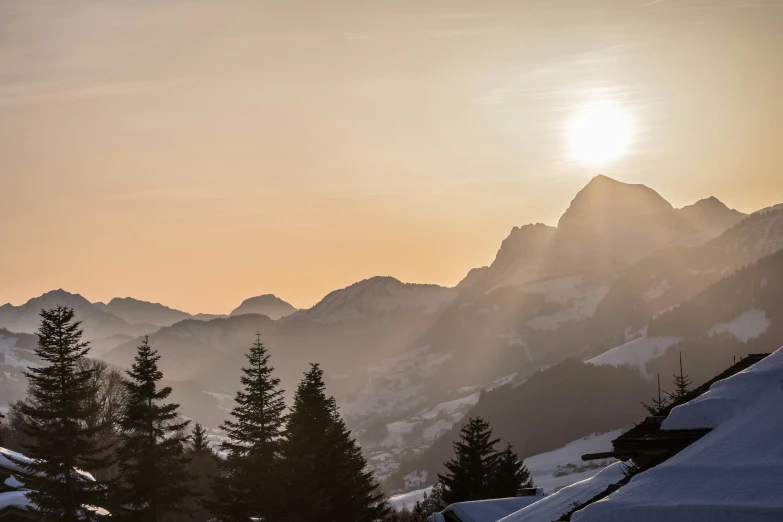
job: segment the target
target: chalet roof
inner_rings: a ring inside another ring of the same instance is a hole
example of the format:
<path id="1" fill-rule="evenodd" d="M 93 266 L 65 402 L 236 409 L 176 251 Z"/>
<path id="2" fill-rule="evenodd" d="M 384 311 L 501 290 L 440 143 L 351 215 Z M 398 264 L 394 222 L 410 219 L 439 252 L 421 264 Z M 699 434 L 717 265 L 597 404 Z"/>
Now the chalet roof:
<path id="1" fill-rule="evenodd" d="M 685 397 L 671 404 L 665 408 L 660 416 L 650 416 L 630 430 L 620 436 L 612 442 L 614 449 L 610 452 L 583 455 L 583 460 L 603 459 L 613 457 L 622 460 L 632 459 L 638 464 L 647 467 L 663 461 L 689 446 L 708 433 L 711 429 L 665 430 L 660 430 L 661 425 L 673 408 L 697 398 L 708 391 L 712 385 L 736 374 L 750 367 L 767 357 L 770 354 L 749 354 L 717 376 L 686 394 Z"/>

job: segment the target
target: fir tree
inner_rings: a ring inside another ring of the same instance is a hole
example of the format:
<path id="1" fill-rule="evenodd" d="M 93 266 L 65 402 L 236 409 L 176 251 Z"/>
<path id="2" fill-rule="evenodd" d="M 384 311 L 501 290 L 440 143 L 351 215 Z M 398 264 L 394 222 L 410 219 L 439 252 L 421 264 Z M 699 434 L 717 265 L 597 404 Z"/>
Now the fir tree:
<path id="1" fill-rule="evenodd" d="M 4 429 L 3 424 L 3 420 L 6 416 L 0 410 L 0 446 L 4 445 L 3 434 Z"/>
<path id="2" fill-rule="evenodd" d="M 196 422 L 192 431 L 191 442 L 190 448 L 194 456 L 197 455 L 207 455 L 205 454 L 215 455 L 208 443 L 206 431 L 200 423 Z"/>
<path id="3" fill-rule="evenodd" d="M 285 406 L 279 379 L 273 376 L 274 368 L 269 365 L 269 355 L 258 334 L 247 356 L 249 363 L 240 379 L 243 389 L 237 392 L 235 400 L 237 405 L 231 412 L 232 419 L 223 423 L 222 428 L 227 432 L 228 440 L 220 445 L 226 456 L 220 463 L 221 475 L 212 481 L 212 496 L 204 505 L 221 522 L 245 522 L 251 518 L 274 522 L 281 519 L 282 498 L 285 492 L 280 480 L 281 436 L 283 431 Z"/>
<path id="4" fill-rule="evenodd" d="M 298 387 L 287 427 L 284 449 L 286 468 L 290 470 L 287 499 L 289 519 L 293 521 L 308 520 L 368 522 L 381 519 L 387 511 L 388 507 L 372 473 L 365 470 L 367 463 L 340 416 L 334 398 L 326 396 L 323 372 L 317 364 L 313 364 Z"/>
<path id="5" fill-rule="evenodd" d="M 417 501 L 414 505 L 413 509 L 411 512 L 411 518 L 412 522 L 425 522 L 428 515 L 425 511 L 425 509 L 423 506 L 423 502 Z"/>
<path id="6" fill-rule="evenodd" d="M 59 306 L 50 310 L 42 310 L 36 354 L 44 363 L 40 368 L 30 368 L 24 372 L 28 380 L 28 399 L 17 404 L 22 431 L 28 438 L 23 450 L 32 459 L 24 465 L 26 475 L 23 482 L 31 491 L 28 496 L 35 506 L 34 510 L 44 519 L 66 522 L 97 519 L 96 511 L 84 507 L 105 505 L 107 488 L 105 484 L 88 479 L 75 469 L 95 470 L 105 468 L 107 464 L 103 448 L 97 447 L 95 437 L 102 426 L 88 425 L 87 421 L 95 416 L 95 404 L 90 398 L 93 370 L 80 366 L 89 350 L 89 345 L 81 340 L 80 322 L 74 321 L 74 310 Z"/>
<path id="7" fill-rule="evenodd" d="M 500 452 L 493 475 L 492 485 L 494 497 L 501 498 L 514 497 L 518 495 L 521 489 L 534 487 L 529 471 L 513 450 L 510 442 L 504 451 Z"/>
<path id="8" fill-rule="evenodd" d="M 461 428 L 460 435 L 460 440 L 453 443 L 455 454 L 454 458 L 444 464 L 448 473 L 444 475 L 438 474 L 439 480 L 443 486 L 443 499 L 448 504 L 465 501 L 487 499 L 493 497 L 492 484 L 493 475 L 499 456 L 494 446 L 500 441 L 492 438 L 492 431 L 488 423 L 480 417 L 470 419 L 468 423 Z"/>
<path id="9" fill-rule="evenodd" d="M 123 497 L 125 508 L 132 512 L 132 519 L 156 522 L 170 519 L 173 514 L 182 510 L 188 501 L 191 478 L 188 473 L 185 447 L 188 437 L 184 432 L 190 421 L 182 421 L 178 413 L 179 404 L 165 402 L 173 390 L 169 387 L 158 388 L 162 373 L 157 366 L 161 356 L 150 347 L 147 336 L 137 351 L 133 365 L 127 373 L 130 379 L 126 383 L 128 396 L 125 410 L 120 423 L 122 440 L 119 452 Z"/>
<path id="10" fill-rule="evenodd" d="M 651 399 L 651 405 L 641 403 L 651 416 L 662 416 L 669 404 L 669 400 L 665 391 L 662 392 L 660 385 L 660 373 L 657 376 L 657 390 L 658 388 L 657 398 L 653 397 Z"/>
<path id="11" fill-rule="evenodd" d="M 443 485 L 438 481 L 432 488 L 426 498 L 424 503 L 425 507 L 425 511 L 429 515 L 436 512 L 439 512 L 448 507 L 443 497 L 444 491 Z"/>
<path id="12" fill-rule="evenodd" d="M 686 373 L 684 375 L 682 361 L 682 351 L 679 354 L 679 365 L 680 371 L 679 375 L 674 375 L 673 383 L 675 387 L 675 391 L 673 395 L 673 401 L 675 402 L 683 400 L 687 394 L 692 381 Z"/>
<path id="13" fill-rule="evenodd" d="M 209 512 L 199 505 L 197 501 L 201 501 L 206 498 L 209 492 L 210 480 L 218 476 L 219 468 L 219 459 L 208 443 L 207 432 L 199 423 L 195 423 L 192 433 L 190 444 L 187 453 L 189 460 L 189 472 L 193 479 L 191 491 L 193 498 L 188 507 L 187 517 L 180 517 L 181 521 L 198 522 L 206 522 L 210 517 Z"/>

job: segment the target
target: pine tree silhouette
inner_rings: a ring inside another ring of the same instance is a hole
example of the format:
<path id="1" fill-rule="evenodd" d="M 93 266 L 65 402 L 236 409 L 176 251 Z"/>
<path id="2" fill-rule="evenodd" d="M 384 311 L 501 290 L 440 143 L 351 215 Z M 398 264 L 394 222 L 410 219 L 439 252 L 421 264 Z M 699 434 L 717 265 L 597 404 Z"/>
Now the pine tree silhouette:
<path id="1" fill-rule="evenodd" d="M 206 431 L 199 423 L 195 423 L 192 433 L 189 447 L 186 453 L 190 460 L 188 469 L 193 481 L 191 491 L 193 497 L 188 506 L 190 513 L 188 520 L 195 522 L 205 522 L 210 519 L 210 514 L 199 504 L 206 498 L 210 490 L 210 480 L 218 475 L 218 464 L 219 460 L 213 449 L 209 446 Z"/>
<path id="2" fill-rule="evenodd" d="M 189 500 L 189 492 L 192 478 L 187 471 L 188 463 L 185 453 L 188 437 L 184 431 L 190 421 L 183 421 L 178 413 L 179 404 L 165 402 L 173 390 L 169 387 L 158 388 L 158 384 L 163 376 L 158 367 L 160 355 L 149 346 L 149 340 L 146 335 L 138 349 L 132 368 L 126 373 L 129 377 L 126 384 L 128 394 L 126 407 L 120 424 L 122 441 L 119 449 L 120 467 L 122 484 L 121 488 L 124 507 L 132 513 L 134 518 L 154 522 L 165 520 L 172 514 L 183 511 Z"/>
<path id="3" fill-rule="evenodd" d="M 514 451 L 510 443 L 508 443 L 505 449 L 499 455 L 493 475 L 492 486 L 494 498 L 514 497 L 518 495 L 521 489 L 526 488 L 534 487 L 532 479 L 527 468 Z"/>
<path id="4" fill-rule="evenodd" d="M 192 432 L 190 445 L 192 453 L 195 455 L 214 454 L 214 453 L 208 443 L 206 431 L 200 423 L 196 422 L 194 425 Z"/>
<path id="5" fill-rule="evenodd" d="M 42 310 L 36 354 L 45 364 L 40 367 L 27 369 L 24 373 L 28 380 L 28 395 L 26 400 L 18 403 L 22 432 L 30 438 L 30 442 L 23 443 L 25 453 L 32 460 L 21 464 L 26 472 L 24 478 L 25 486 L 31 490 L 27 497 L 33 502 L 33 509 L 42 519 L 66 522 L 97 519 L 96 511 L 84 507 L 105 505 L 107 498 L 107 484 L 90 480 L 75 469 L 98 470 L 108 466 L 105 449 L 95 444 L 95 436 L 104 426 L 88 426 L 86 422 L 96 414 L 94 401 L 90 401 L 92 369 L 79 369 L 89 349 L 88 343 L 82 341 L 82 331 L 72 309 L 60 306 L 49 310 Z"/>
<path id="6" fill-rule="evenodd" d="M 651 405 L 642 402 L 642 404 L 651 416 L 661 416 L 669 404 L 669 398 L 664 390 L 662 396 L 662 390 L 660 386 L 660 374 L 657 374 L 657 398 L 653 397 L 651 399 Z"/>
<path id="7" fill-rule="evenodd" d="M 679 365 L 680 371 L 679 375 L 674 375 L 673 383 L 675 387 L 675 391 L 672 397 L 674 402 L 684 399 L 688 392 L 692 381 L 687 374 L 683 374 L 682 355 L 682 351 L 679 354 Z"/>
<path id="8" fill-rule="evenodd" d="M 283 499 L 286 492 L 280 478 L 282 474 L 280 462 L 285 405 L 279 379 L 273 376 L 274 368 L 269 365 L 270 357 L 258 334 L 247 356 L 249 365 L 242 369 L 241 383 L 242 389 L 236 393 L 235 401 L 237 405 L 231 412 L 232 419 L 224 422 L 221 428 L 227 432 L 228 440 L 220 445 L 226 456 L 220 463 L 221 474 L 212 481 L 212 495 L 203 505 L 222 522 L 245 522 L 250 519 L 257 519 L 273 522 L 277 522 L 282 516 Z"/>
<path id="9" fill-rule="evenodd" d="M 443 487 L 443 498 L 447 505 L 457 502 L 487 499 L 493 497 L 492 481 L 499 456 L 495 448 L 500 439 L 492 439 L 492 431 L 488 423 L 480 417 L 472 418 L 460 430 L 460 440 L 453 443 L 455 455 L 452 459 L 444 464 L 447 471 L 445 475 L 437 475 Z"/>

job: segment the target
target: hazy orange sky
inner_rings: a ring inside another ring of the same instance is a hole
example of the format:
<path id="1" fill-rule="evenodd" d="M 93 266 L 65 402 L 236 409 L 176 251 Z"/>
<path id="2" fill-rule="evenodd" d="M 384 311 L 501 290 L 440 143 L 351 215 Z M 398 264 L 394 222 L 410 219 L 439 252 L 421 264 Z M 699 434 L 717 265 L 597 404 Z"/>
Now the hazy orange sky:
<path id="1" fill-rule="evenodd" d="M 246 297 L 271 292 L 299 307 L 310 306 L 328 292 L 372 275 L 391 275 L 406 281 L 454 285 L 471 268 L 489 263 L 511 227 L 531 222 L 555 223 L 579 188 L 597 173 L 653 187 L 677 207 L 713 195 L 745 213 L 783 201 L 783 66 L 783 4 L 774 1 L 554 0 L 219 1 L 215 0 L 3 0 L 0 6 L 0 301 L 16 304 L 59 286 L 95 301 L 128 295 L 193 312 L 227 313 Z M 633 116 L 637 132 L 623 160 L 605 165 L 583 164 L 568 158 L 563 131 L 580 108 L 594 102 L 614 104 Z"/>

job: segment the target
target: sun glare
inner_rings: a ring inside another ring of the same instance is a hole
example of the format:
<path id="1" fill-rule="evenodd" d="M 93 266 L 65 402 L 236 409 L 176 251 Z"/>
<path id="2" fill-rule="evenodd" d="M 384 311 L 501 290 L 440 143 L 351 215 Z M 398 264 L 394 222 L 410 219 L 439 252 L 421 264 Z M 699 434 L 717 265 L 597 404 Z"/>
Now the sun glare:
<path id="1" fill-rule="evenodd" d="M 568 139 L 569 151 L 571 158 L 577 161 L 591 163 L 606 163 L 617 159 L 625 154 L 631 142 L 633 127 L 630 116 L 621 109 L 607 105 L 593 105 L 582 109 L 575 115 L 568 128 Z"/>

